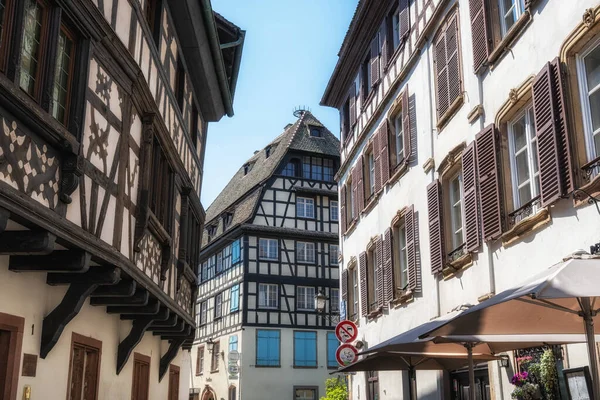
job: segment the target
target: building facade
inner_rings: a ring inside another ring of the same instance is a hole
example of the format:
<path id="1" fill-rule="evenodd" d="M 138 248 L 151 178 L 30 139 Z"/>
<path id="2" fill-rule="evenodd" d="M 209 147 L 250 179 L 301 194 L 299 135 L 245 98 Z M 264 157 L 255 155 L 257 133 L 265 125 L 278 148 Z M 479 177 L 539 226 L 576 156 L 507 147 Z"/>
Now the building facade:
<path id="1" fill-rule="evenodd" d="M 338 192 L 334 177 L 339 165 L 339 141 L 310 112 L 300 110 L 294 114 L 298 119 L 263 149 L 257 152 L 242 166 L 208 209 L 200 259 L 199 291 L 196 305 L 198 329 L 192 355 L 196 359 L 192 386 L 198 398 L 203 400 L 285 398 L 313 400 L 324 394 L 324 383 L 331 369 L 336 367 L 334 352 L 338 345 L 333 331 L 339 304 L 338 233 Z M 315 308 L 315 296 L 321 293 L 330 300 L 321 314 Z M 237 367 L 230 368 L 230 359 L 237 352 L 240 356 Z"/>
<path id="2" fill-rule="evenodd" d="M 359 323 L 359 339 L 371 346 L 455 309 L 479 302 L 558 262 L 578 249 L 588 249 L 600 240 L 598 198 L 600 149 L 598 91 L 600 11 L 597 1 L 583 0 L 566 4 L 553 0 L 420 0 L 360 1 L 339 53 L 339 58 L 321 103 L 339 109 L 341 120 L 341 167 L 336 177 L 340 187 L 341 287 L 347 317 Z M 406 372 L 368 372 L 350 376 L 351 399 L 408 399 Z M 460 371 L 417 371 L 417 398 L 461 398 L 469 379 Z M 478 390 L 483 398 L 510 399 L 510 378 L 516 369 L 512 352 L 509 368 L 495 361 L 477 367 Z M 564 346 L 559 352 L 559 369 L 582 366 L 588 362 L 583 345 Z"/>
<path id="3" fill-rule="evenodd" d="M 57 0 L 2 0 L 0 8 L 0 206 L 0 398 L 105 399 L 188 398 L 189 392 L 190 351 L 195 333 L 195 295 L 197 291 L 198 251 L 205 213 L 200 201 L 207 124 L 233 113 L 232 102 L 245 32 L 213 12 L 209 0 L 85 0 L 76 2 Z"/>

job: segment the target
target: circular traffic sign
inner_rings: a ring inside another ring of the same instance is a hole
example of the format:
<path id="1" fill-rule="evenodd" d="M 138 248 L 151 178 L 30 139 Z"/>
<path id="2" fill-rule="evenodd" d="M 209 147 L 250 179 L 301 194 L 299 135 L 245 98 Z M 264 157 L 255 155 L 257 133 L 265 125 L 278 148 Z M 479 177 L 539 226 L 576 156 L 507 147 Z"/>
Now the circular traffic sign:
<path id="1" fill-rule="evenodd" d="M 345 343 L 353 342 L 357 338 L 358 334 L 358 328 L 353 322 L 348 320 L 345 320 L 338 323 L 336 327 L 335 332 L 337 337 L 340 342 Z"/>
<path id="2" fill-rule="evenodd" d="M 358 350 L 352 345 L 347 343 L 340 345 L 336 351 L 336 359 L 339 365 L 344 367 L 350 365 L 358 360 Z"/>
<path id="3" fill-rule="evenodd" d="M 228 361 L 235 363 L 235 362 L 239 361 L 240 357 L 240 355 L 238 351 L 236 350 L 231 350 L 228 355 Z"/>

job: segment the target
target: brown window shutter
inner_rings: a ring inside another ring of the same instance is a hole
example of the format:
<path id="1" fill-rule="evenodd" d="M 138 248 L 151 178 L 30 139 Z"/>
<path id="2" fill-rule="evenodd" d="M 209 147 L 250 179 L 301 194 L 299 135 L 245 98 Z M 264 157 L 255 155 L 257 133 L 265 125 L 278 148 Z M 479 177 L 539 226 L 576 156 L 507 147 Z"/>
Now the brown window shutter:
<path id="1" fill-rule="evenodd" d="M 411 129 L 410 116 L 409 99 L 408 84 L 403 91 L 402 96 L 402 115 L 403 133 L 404 161 L 407 164 L 410 160 L 412 148 L 411 143 Z"/>
<path id="2" fill-rule="evenodd" d="M 445 260 L 444 235 L 443 228 L 442 202 L 441 184 L 439 180 L 436 180 L 427 186 L 428 212 L 430 244 L 431 265 L 432 273 L 435 274 L 441 272 L 443 268 Z"/>
<path id="3" fill-rule="evenodd" d="M 459 33 L 458 30 L 459 27 L 458 22 L 458 13 L 457 11 L 451 19 L 445 32 L 446 40 L 446 50 L 448 74 L 448 86 L 449 106 L 461 95 L 461 76 L 458 46 Z"/>
<path id="4" fill-rule="evenodd" d="M 382 187 L 381 162 L 381 129 L 376 129 L 373 139 L 373 153 L 375 165 L 375 193 L 379 192 Z"/>
<path id="5" fill-rule="evenodd" d="M 469 0 L 469 4 L 471 24 L 472 42 L 474 66 L 473 65 L 475 74 L 478 74 L 482 66 L 486 65 L 488 57 L 490 53 L 490 43 L 488 21 L 489 21 L 485 4 L 485 0 Z"/>
<path id="6" fill-rule="evenodd" d="M 448 88 L 448 73 L 446 51 L 446 36 L 443 31 L 436 40 L 435 47 L 434 61 L 436 74 L 436 94 L 437 102 L 436 106 L 438 119 L 447 111 L 450 106 Z"/>
<path id="7" fill-rule="evenodd" d="M 536 77 L 533 83 L 533 107 L 536 133 L 538 141 L 538 157 L 540 176 L 540 187 L 542 208 L 550 205 L 573 190 L 573 181 L 565 105 L 564 89 L 560 61 L 557 59 L 550 63 L 547 63 Z"/>
<path id="8" fill-rule="evenodd" d="M 346 120 L 344 116 L 344 108 L 343 106 L 340 110 L 340 128 L 341 132 L 340 139 L 340 147 L 342 148 L 346 142 L 347 141 L 348 131 L 348 125 Z"/>
<path id="9" fill-rule="evenodd" d="M 389 302 L 393 300 L 394 296 L 393 262 L 392 259 L 392 233 L 391 228 L 387 228 L 384 233 L 383 248 L 383 266 L 384 284 L 383 289 L 384 303 L 384 307 L 387 307 Z"/>
<path id="10" fill-rule="evenodd" d="M 376 243 L 376 265 L 375 267 L 377 271 L 377 281 L 375 282 L 378 288 L 377 295 L 377 299 L 378 308 L 384 308 L 386 304 L 384 296 L 384 281 L 383 258 L 383 242 L 381 236 L 378 236 Z"/>
<path id="11" fill-rule="evenodd" d="M 368 310 L 367 275 L 367 256 L 366 252 L 362 252 L 359 256 L 359 275 L 360 285 L 360 299 L 361 315 L 365 316 L 368 314 Z"/>
<path id="12" fill-rule="evenodd" d="M 340 227 L 341 233 L 340 231 L 340 236 L 341 236 L 345 233 L 347 229 L 346 208 L 346 185 L 342 185 L 340 191 L 340 201 L 339 220 L 341 225 Z"/>
<path id="13" fill-rule="evenodd" d="M 471 142 L 462 152 L 462 171 L 463 185 L 464 207 L 464 218 L 466 250 L 469 252 L 476 252 L 480 246 L 479 222 L 478 215 L 478 203 L 477 178 L 476 163 L 475 142 Z"/>
<path id="14" fill-rule="evenodd" d="M 389 149 L 389 137 L 388 124 L 385 120 L 380 128 L 379 140 L 380 148 L 380 165 L 381 172 L 382 188 L 386 184 L 390 177 L 390 172 Z"/>
<path id="15" fill-rule="evenodd" d="M 347 127 L 348 132 L 350 132 L 354 126 L 356 122 L 357 117 L 356 102 L 356 85 L 354 81 L 353 81 L 351 85 L 350 91 L 349 94 L 349 127 Z"/>
<path id="16" fill-rule="evenodd" d="M 408 37 L 410 30 L 410 17 L 409 0 L 399 0 L 399 26 L 400 42 L 404 42 Z"/>
<path id="17" fill-rule="evenodd" d="M 381 57 L 380 62 L 381 72 L 385 71 L 387 68 L 387 64 L 389 59 L 388 32 L 388 23 L 386 17 L 380 28 L 379 34 L 381 39 L 380 42 L 381 46 L 380 51 Z"/>
<path id="18" fill-rule="evenodd" d="M 499 152 L 498 133 L 493 123 L 476 135 L 477 178 L 480 192 L 479 198 L 481 217 L 482 234 L 484 242 L 496 239 L 500 237 L 502 233 L 501 200 L 501 191 L 499 169 Z"/>
<path id="19" fill-rule="evenodd" d="M 347 302 L 348 292 L 348 271 L 349 270 L 345 269 L 342 271 L 341 278 L 341 291 L 342 301 Z"/>
<path id="20" fill-rule="evenodd" d="M 371 82 L 368 83 L 373 87 L 378 83 L 380 74 L 379 55 L 380 48 L 379 41 L 379 31 L 375 36 L 375 37 L 371 42 L 370 50 L 371 54 Z"/>
<path id="21" fill-rule="evenodd" d="M 353 222 L 358 216 L 358 210 L 359 212 L 358 203 L 358 184 L 359 178 L 357 172 L 358 168 L 358 164 L 352 169 L 351 173 L 352 177 L 352 187 L 351 185 L 352 195 L 355 201 L 349 206 L 352 206 L 352 212 L 354 216 L 352 219 Z M 350 222 L 352 221 L 347 221 Z"/>
<path id="22" fill-rule="evenodd" d="M 363 163 L 364 157 L 360 156 L 356 167 L 357 183 L 357 198 L 354 199 L 357 204 L 357 212 L 355 215 L 358 219 L 358 214 L 364 209 L 365 205 L 365 192 L 363 174 L 364 176 L 364 170 Z"/>
<path id="23" fill-rule="evenodd" d="M 421 277 L 420 264 L 417 255 L 417 244 L 418 242 L 416 224 L 417 226 L 416 215 L 412 204 L 408 209 L 405 214 L 406 243 L 408 266 L 408 281 L 409 289 L 416 292 L 421 292 Z"/>

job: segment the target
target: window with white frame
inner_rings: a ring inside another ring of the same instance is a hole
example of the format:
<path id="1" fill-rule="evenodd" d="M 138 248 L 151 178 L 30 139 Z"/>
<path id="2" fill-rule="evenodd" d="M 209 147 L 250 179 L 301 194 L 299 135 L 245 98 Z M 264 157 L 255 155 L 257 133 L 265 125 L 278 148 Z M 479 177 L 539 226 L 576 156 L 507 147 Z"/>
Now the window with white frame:
<path id="1" fill-rule="evenodd" d="M 352 295 L 351 304 L 351 308 L 348 313 L 350 320 L 356 320 L 359 314 L 359 289 L 358 270 L 356 267 L 350 270 L 351 282 L 351 291 Z"/>
<path id="2" fill-rule="evenodd" d="M 339 220 L 339 216 L 338 201 L 330 201 L 330 220 L 333 221 L 337 221 Z"/>
<path id="3" fill-rule="evenodd" d="M 600 157 L 600 40 L 598 40 L 584 52 L 577 57 L 577 67 L 583 113 L 587 157 L 590 162 L 595 160 Z M 600 168 L 596 168 L 592 173 L 597 174 L 600 172 Z"/>
<path id="4" fill-rule="evenodd" d="M 203 325 L 207 323 L 207 314 L 208 306 L 207 301 L 203 301 L 200 306 L 200 325 Z"/>
<path id="5" fill-rule="evenodd" d="M 309 242 L 296 242 L 296 261 L 300 262 L 313 263 L 315 262 L 315 243 Z"/>
<path id="6" fill-rule="evenodd" d="M 514 208 L 518 209 L 526 205 L 540 194 L 538 161 L 537 156 L 537 139 L 534 126 L 533 107 L 528 107 L 512 121 L 508 125 L 509 137 L 510 161 L 514 204 Z"/>
<path id="7" fill-rule="evenodd" d="M 221 317 L 222 313 L 223 291 L 215 296 L 214 314 L 214 318 L 217 319 Z"/>
<path id="8" fill-rule="evenodd" d="M 335 288 L 331 288 L 330 291 L 329 302 L 330 300 L 330 311 L 333 312 L 339 312 L 339 306 L 340 302 L 339 293 L 339 289 Z"/>
<path id="9" fill-rule="evenodd" d="M 264 308 L 270 308 L 274 309 L 278 308 L 278 286 L 275 284 L 267 284 L 259 283 L 259 307 Z"/>
<path id="10" fill-rule="evenodd" d="M 401 111 L 394 119 L 394 133 L 395 153 L 395 157 L 396 165 L 401 163 L 404 159 L 404 138 L 403 123 L 402 118 L 403 114 Z"/>
<path id="11" fill-rule="evenodd" d="M 394 227 L 394 237 L 395 241 L 394 248 L 395 252 L 394 256 L 399 260 L 395 264 L 395 269 L 394 273 L 398 279 L 395 280 L 396 289 L 404 290 L 408 285 L 408 263 L 407 252 L 406 229 L 404 218 Z"/>
<path id="12" fill-rule="evenodd" d="M 369 180 L 368 185 L 369 191 L 368 195 L 370 196 L 374 194 L 375 192 L 375 165 L 374 154 L 372 150 L 367 156 L 368 162 L 368 176 Z"/>
<path id="13" fill-rule="evenodd" d="M 337 266 L 338 264 L 338 260 L 339 256 L 338 251 L 338 245 L 330 244 L 329 247 L 329 265 L 333 266 Z"/>
<path id="14" fill-rule="evenodd" d="M 261 238 L 259 241 L 259 258 L 265 260 L 278 260 L 278 239 L 269 239 Z"/>
<path id="15" fill-rule="evenodd" d="M 296 213 L 297 217 L 308 218 L 314 218 L 314 199 L 310 198 L 298 197 L 296 199 Z"/>
<path id="16" fill-rule="evenodd" d="M 525 8 L 524 0 L 498 0 L 499 6 L 499 12 L 501 32 L 501 36 L 504 37 L 511 28 L 517 21 L 524 12 Z"/>
<path id="17" fill-rule="evenodd" d="M 449 191 L 450 221 L 452 251 L 458 248 L 464 243 L 463 238 L 463 230 L 462 187 L 462 176 L 459 172 L 448 181 Z"/>
<path id="18" fill-rule="evenodd" d="M 315 300 L 315 288 L 311 287 L 297 286 L 297 304 L 296 306 L 298 310 L 314 310 Z"/>

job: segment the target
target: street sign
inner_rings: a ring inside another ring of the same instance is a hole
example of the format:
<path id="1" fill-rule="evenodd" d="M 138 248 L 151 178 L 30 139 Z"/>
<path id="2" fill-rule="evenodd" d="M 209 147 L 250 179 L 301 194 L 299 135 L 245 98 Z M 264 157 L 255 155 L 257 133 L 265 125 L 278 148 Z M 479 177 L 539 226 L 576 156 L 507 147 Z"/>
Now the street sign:
<path id="1" fill-rule="evenodd" d="M 358 360 L 358 350 L 352 345 L 347 343 L 340 345 L 336 351 L 336 359 L 339 365 L 343 367 L 352 364 Z"/>
<path id="2" fill-rule="evenodd" d="M 340 342 L 345 343 L 353 342 L 357 338 L 358 334 L 358 330 L 356 325 L 351 321 L 347 320 L 343 320 L 337 324 L 335 331 L 337 337 Z"/>
<path id="3" fill-rule="evenodd" d="M 236 350 L 231 350 L 228 355 L 228 361 L 230 362 L 237 363 L 238 360 L 239 362 L 240 356 L 240 355 L 238 351 Z"/>

